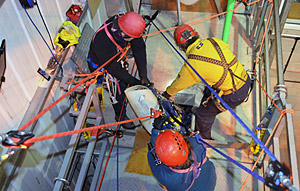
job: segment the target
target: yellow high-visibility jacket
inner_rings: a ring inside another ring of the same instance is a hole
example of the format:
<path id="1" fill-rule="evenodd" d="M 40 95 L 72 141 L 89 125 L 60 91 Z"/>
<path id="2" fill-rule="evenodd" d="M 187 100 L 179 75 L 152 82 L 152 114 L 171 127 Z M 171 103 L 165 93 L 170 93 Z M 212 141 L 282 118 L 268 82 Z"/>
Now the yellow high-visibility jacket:
<path id="1" fill-rule="evenodd" d="M 59 47 L 63 49 L 79 43 L 77 39 L 77 38 L 81 37 L 81 33 L 79 28 L 74 24 L 70 21 L 65 21 L 63 25 L 61 26 L 60 31 L 57 35 L 55 39 L 54 40 L 54 45 L 58 45 Z M 62 43 L 67 43 L 65 44 L 61 44 L 60 39 L 64 42 Z"/>
<path id="2" fill-rule="evenodd" d="M 225 69 L 221 66 L 207 62 L 194 59 L 186 59 L 190 64 L 209 85 L 212 86 L 218 82 L 223 75 Z M 189 87 L 193 85 L 201 80 L 193 70 L 184 62 L 184 65 L 176 78 L 172 83 L 166 90 L 169 95 L 173 95 L 180 91 Z M 213 44 L 207 39 L 203 40 L 199 39 L 192 44 L 187 48 L 186 54 L 187 58 L 190 54 L 203 56 L 221 61 L 220 57 Z M 221 40 L 216 38 L 212 38 L 217 42 L 223 53 L 227 63 L 230 63 L 236 56 L 231 52 L 229 44 L 228 44 Z M 238 60 L 234 65 L 230 67 L 234 74 L 246 81 L 248 75 L 242 65 Z M 232 77 L 228 71 L 225 81 L 217 88 L 224 91 L 228 90 L 233 89 Z M 246 83 L 236 77 L 233 77 L 236 84 Z"/>

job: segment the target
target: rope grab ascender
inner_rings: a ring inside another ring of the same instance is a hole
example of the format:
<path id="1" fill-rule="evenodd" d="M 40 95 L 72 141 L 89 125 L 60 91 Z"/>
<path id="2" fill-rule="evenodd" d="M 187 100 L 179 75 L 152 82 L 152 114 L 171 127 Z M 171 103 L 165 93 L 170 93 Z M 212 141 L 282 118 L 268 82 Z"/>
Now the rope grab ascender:
<path id="1" fill-rule="evenodd" d="M 269 106 L 266 112 L 262 118 L 260 122 L 256 128 L 255 131 L 255 135 L 262 141 L 264 137 L 266 131 L 273 112 L 275 107 L 272 103 L 271 106 Z M 249 146 L 251 151 L 253 154 L 257 154 L 260 150 L 260 145 L 258 144 L 254 144 L 254 139 L 252 139 Z"/>

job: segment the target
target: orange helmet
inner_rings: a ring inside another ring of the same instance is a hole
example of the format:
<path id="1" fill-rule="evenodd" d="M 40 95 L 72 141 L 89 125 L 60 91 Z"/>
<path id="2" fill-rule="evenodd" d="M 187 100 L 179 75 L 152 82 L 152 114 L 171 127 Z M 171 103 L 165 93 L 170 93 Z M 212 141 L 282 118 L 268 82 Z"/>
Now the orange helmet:
<path id="1" fill-rule="evenodd" d="M 118 19 L 118 24 L 122 31 L 127 35 L 134 38 L 138 38 L 141 37 L 145 29 L 146 24 L 145 23 L 144 19 L 138 13 L 134 12 L 128 12 L 123 15 L 121 15 Z"/>
<path id="2" fill-rule="evenodd" d="M 176 167 L 181 165 L 187 160 L 188 156 L 188 147 L 182 135 L 178 132 L 174 130 L 170 129 L 165 129 L 167 130 L 162 131 L 157 137 L 154 145 L 157 156 L 161 161 L 163 163 L 168 166 L 172 167 Z"/>
<path id="3" fill-rule="evenodd" d="M 193 28 L 188 25 L 184 24 L 179 26 L 175 29 L 174 33 L 174 37 L 175 41 L 178 46 L 181 44 L 185 43 L 187 40 L 196 35 L 198 35 L 198 33 L 197 32 L 193 30 Z"/>

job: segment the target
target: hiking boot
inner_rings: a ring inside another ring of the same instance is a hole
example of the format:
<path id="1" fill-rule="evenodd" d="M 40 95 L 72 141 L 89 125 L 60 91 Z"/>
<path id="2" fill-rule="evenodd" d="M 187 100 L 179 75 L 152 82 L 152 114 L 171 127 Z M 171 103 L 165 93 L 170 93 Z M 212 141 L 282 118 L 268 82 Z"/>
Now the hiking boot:
<path id="1" fill-rule="evenodd" d="M 134 129 L 135 127 L 134 123 L 133 122 L 130 122 L 126 123 L 120 125 L 125 129 Z M 124 118 L 120 121 L 124 121 L 129 120 L 128 116 L 126 114 L 122 117 Z M 117 114 L 115 117 L 116 122 L 117 121 L 119 121 L 119 117 Z"/>

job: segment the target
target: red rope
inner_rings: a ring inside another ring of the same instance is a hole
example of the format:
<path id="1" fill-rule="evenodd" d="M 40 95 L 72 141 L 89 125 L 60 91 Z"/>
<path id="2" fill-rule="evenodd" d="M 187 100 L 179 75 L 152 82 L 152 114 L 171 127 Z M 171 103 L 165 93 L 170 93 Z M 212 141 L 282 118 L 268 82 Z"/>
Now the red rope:
<path id="1" fill-rule="evenodd" d="M 31 124 L 37 120 L 43 115 L 51 109 L 62 100 L 74 91 L 78 87 L 93 76 L 95 74 L 102 68 L 106 65 L 112 60 L 120 54 L 120 52 L 119 52 L 107 61 L 100 67 L 92 73 L 88 75 L 88 76 L 75 86 L 71 89 L 69 91 L 54 102 L 29 121 L 26 124 L 19 128 L 19 130 L 23 130 L 30 126 Z"/>
<path id="2" fill-rule="evenodd" d="M 206 18 L 195 21 L 188 23 L 186 24 L 190 25 L 198 22 L 204 21 L 209 19 L 214 18 L 227 13 L 240 9 L 246 6 L 244 5 L 241 6 L 236 8 L 235 8 L 231 10 L 220 13 L 207 17 Z M 161 30 L 151 33 L 144 35 L 142 36 L 145 37 L 150 36 L 158 33 L 168 31 L 176 28 L 178 27 L 173 27 L 169 28 Z M 249 6 L 259 2 L 260 1 L 262 0 L 257 0 L 253 2 L 252 2 L 246 5 Z"/>
<path id="3" fill-rule="evenodd" d="M 146 119 L 152 117 L 157 117 L 157 113 L 155 113 L 148 116 L 132 119 L 124 121 L 117 122 L 113 123 L 96 126 L 91 127 L 87 128 L 70 131 L 49 135 L 44 136 L 36 137 L 29 139 L 24 142 L 24 145 L 32 145 L 33 143 L 45 140 L 57 138 L 66 136 L 71 135 L 88 131 L 93 131 L 101 129 L 103 129 L 106 127 L 115 126 L 113 125 L 118 125 L 118 126 L 122 124 L 135 121 L 140 120 Z M 160 111 L 156 111 L 154 112 L 158 112 Z M 105 133 L 105 130 L 104 131 Z"/>
<path id="4" fill-rule="evenodd" d="M 114 143 L 117 136 L 117 133 L 116 133 L 115 133 L 110 149 L 108 155 L 105 165 L 101 178 L 100 183 L 99 181 L 98 190 L 96 191 L 99 191 L 101 187 L 104 177 L 108 163 L 108 161 L 109 161 L 113 146 L 114 146 Z M 123 101 L 123 102 L 120 115 L 119 116 L 118 121 L 120 121 L 123 114 L 123 112 L 126 100 L 126 96 Z M 131 74 L 132 76 L 136 63 L 134 62 L 131 72 Z M 116 132 L 117 132 L 119 128 L 119 124 L 116 129 Z M 127 87 L 127 88 L 129 87 L 129 83 Z"/>

